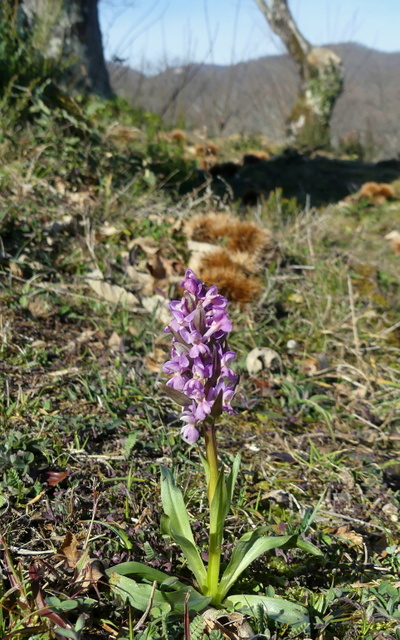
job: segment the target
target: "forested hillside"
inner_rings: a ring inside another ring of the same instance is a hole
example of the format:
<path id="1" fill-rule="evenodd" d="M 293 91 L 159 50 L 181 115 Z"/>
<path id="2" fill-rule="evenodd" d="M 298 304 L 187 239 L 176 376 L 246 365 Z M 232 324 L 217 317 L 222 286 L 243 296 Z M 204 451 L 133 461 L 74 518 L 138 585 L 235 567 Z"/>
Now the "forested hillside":
<path id="1" fill-rule="evenodd" d="M 183 118 L 187 125 L 196 128 L 206 127 L 209 134 L 246 134 L 263 133 L 271 142 L 282 141 L 285 135 L 285 120 L 292 106 L 297 90 L 297 78 L 293 64 L 287 55 L 267 57 L 228 67 L 215 66 L 207 64 L 173 67 L 150 77 L 120 65 L 110 64 L 111 80 L 114 90 L 138 106 L 154 111 L 162 115 L 166 122 L 173 124 Z M 345 84 L 344 91 L 335 108 L 332 126 L 334 141 L 338 142 L 340 138 L 360 138 L 362 142 L 374 146 L 378 157 L 388 157 L 397 156 L 400 146 L 399 130 L 400 112 L 400 86 L 398 80 L 400 69 L 400 53 L 382 53 L 351 43 L 340 45 L 329 45 L 342 57 L 345 73 Z"/>

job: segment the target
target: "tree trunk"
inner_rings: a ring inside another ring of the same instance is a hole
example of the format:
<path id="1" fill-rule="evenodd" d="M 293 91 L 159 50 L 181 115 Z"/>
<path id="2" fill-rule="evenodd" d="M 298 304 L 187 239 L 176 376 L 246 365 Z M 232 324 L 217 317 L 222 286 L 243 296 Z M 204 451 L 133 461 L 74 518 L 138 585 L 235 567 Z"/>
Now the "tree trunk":
<path id="1" fill-rule="evenodd" d="M 20 0 L 20 10 L 31 32 L 34 45 L 43 57 L 52 61 L 61 67 L 63 80 L 68 89 L 74 92 L 87 93 L 95 93 L 107 98 L 112 95 L 108 74 L 103 52 L 102 39 L 98 16 L 98 0 Z"/>
<path id="2" fill-rule="evenodd" d="M 335 103 L 342 91 L 344 78 L 342 62 L 339 56 L 330 49 L 319 47 L 313 47 L 304 37 L 299 30 L 291 14 L 286 0 L 266 0 L 254 0 L 268 22 L 271 28 L 282 40 L 286 47 L 288 52 L 298 67 L 301 81 L 299 95 L 288 119 L 288 132 L 293 141 L 299 146 L 308 148 L 330 146 L 330 121 Z"/>

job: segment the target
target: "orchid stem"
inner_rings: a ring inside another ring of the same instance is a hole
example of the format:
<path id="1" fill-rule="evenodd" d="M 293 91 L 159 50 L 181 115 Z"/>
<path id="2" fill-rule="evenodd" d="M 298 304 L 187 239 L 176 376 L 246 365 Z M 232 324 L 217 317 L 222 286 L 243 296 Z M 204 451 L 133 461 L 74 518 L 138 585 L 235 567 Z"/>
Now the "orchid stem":
<path id="1" fill-rule="evenodd" d="M 213 517 L 211 507 L 218 481 L 219 475 L 215 423 L 205 426 L 205 441 L 206 457 L 209 469 L 209 479 L 207 491 L 210 510 L 209 544 L 208 557 L 207 581 L 208 595 L 215 598 L 218 588 L 220 567 L 221 551 L 217 527 L 218 523 L 217 518 Z"/>
<path id="2" fill-rule="evenodd" d="M 209 469 L 209 481 L 207 491 L 209 504 L 210 508 L 217 484 L 218 480 L 218 459 L 217 452 L 216 433 L 215 424 L 213 423 L 205 426 L 205 443 L 206 457 Z"/>

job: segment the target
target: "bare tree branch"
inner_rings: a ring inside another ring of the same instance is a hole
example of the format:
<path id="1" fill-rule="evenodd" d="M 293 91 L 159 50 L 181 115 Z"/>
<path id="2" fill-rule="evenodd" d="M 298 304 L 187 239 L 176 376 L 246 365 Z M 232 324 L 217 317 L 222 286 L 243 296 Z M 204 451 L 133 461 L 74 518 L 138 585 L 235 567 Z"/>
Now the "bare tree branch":
<path id="1" fill-rule="evenodd" d="M 270 5 L 267 4 L 267 0 L 254 0 L 260 10 L 266 19 L 272 29 L 281 39 L 290 55 L 299 68 L 301 77 L 303 77 L 304 69 L 304 60 L 311 49 L 311 45 L 304 37 L 299 30 L 296 24 L 285 0 L 270 0 Z"/>
<path id="2" fill-rule="evenodd" d="M 281 39 L 285 45 L 289 54 L 299 69 L 301 82 L 299 95 L 288 120 L 288 132 L 293 140 L 300 146 L 311 147 L 328 146 L 330 142 L 330 121 L 335 103 L 343 89 L 344 76 L 341 58 L 334 51 L 323 47 L 313 47 L 303 36 L 297 26 L 289 9 L 287 0 L 254 0 L 256 4 L 268 22 L 271 28 Z"/>

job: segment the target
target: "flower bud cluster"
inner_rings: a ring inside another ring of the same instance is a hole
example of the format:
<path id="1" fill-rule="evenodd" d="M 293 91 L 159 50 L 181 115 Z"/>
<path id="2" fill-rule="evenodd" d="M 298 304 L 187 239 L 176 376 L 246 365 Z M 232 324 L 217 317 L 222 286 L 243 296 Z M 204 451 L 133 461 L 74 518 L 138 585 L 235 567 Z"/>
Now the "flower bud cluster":
<path id="1" fill-rule="evenodd" d="M 234 413 L 231 404 L 239 378 L 229 366 L 235 358 L 235 353 L 227 349 L 226 336 L 233 328 L 226 311 L 228 300 L 219 294 L 216 286 L 206 287 L 189 268 L 181 285 L 184 290 L 183 299 L 174 301 L 169 304 L 173 319 L 164 330 L 172 334 L 171 359 L 164 364 L 163 371 L 172 375 L 166 386 L 169 396 L 183 406 L 181 419 L 185 424 L 180 431 L 183 439 L 189 443 L 195 443 L 199 437 L 198 424 L 210 418 L 214 420 L 224 411 Z"/>

